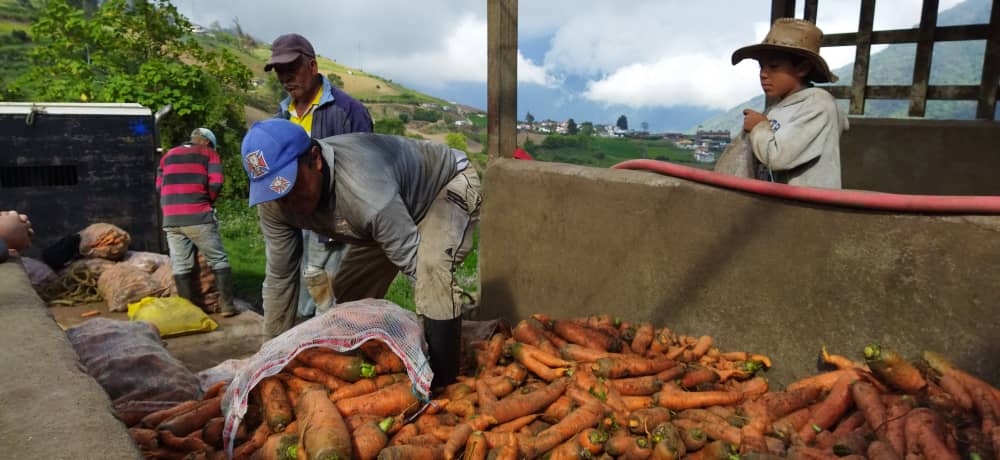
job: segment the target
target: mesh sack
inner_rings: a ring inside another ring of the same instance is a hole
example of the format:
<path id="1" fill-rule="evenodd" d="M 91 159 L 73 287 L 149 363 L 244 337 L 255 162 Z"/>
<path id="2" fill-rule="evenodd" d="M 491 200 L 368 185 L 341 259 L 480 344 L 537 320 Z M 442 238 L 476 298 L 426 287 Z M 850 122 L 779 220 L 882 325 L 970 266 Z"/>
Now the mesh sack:
<path id="1" fill-rule="evenodd" d="M 156 284 L 150 274 L 132 265 L 124 263 L 118 263 L 104 270 L 97 282 L 97 291 L 107 304 L 110 312 L 127 312 L 128 304 L 136 302 L 146 297 L 161 297 L 166 291 L 163 287 Z"/>
<path id="2" fill-rule="evenodd" d="M 177 295 L 176 285 L 173 278 L 172 267 L 169 261 L 164 264 L 159 266 L 157 270 L 150 275 L 154 283 L 163 290 L 163 296 L 170 296 Z"/>
<path id="3" fill-rule="evenodd" d="M 125 257 L 130 241 L 130 235 L 122 229 L 114 225 L 107 223 L 97 223 L 88 226 L 80 232 L 80 253 L 83 257 L 92 258 L 102 258 L 110 260 L 120 260 Z"/>
<path id="4" fill-rule="evenodd" d="M 215 285 L 215 276 L 205 257 L 199 253 L 197 256 L 197 263 L 194 267 L 192 273 L 195 279 L 195 284 L 196 290 L 193 296 L 192 302 L 199 306 L 207 313 L 217 313 L 221 311 L 219 300 L 219 293 Z"/>
<path id="5" fill-rule="evenodd" d="M 202 393 L 198 378 L 164 348 L 157 329 L 149 323 L 120 321 L 103 318 L 95 318 L 65 331 L 87 373 L 95 379 L 108 394 L 118 415 L 124 422 L 133 424 L 147 414 L 188 400 L 199 399 Z"/>
<path id="6" fill-rule="evenodd" d="M 121 262 L 132 265 L 146 272 L 151 274 L 155 272 L 162 266 L 169 263 L 170 259 L 168 255 L 149 252 L 135 251 L 128 251 Z"/>
<path id="7" fill-rule="evenodd" d="M 342 353 L 351 350 L 370 340 L 379 340 L 385 343 L 403 362 L 418 399 L 427 401 L 432 374 L 423 350 L 423 333 L 416 314 L 387 301 L 379 299 L 365 299 L 341 304 L 322 315 L 313 318 L 264 343 L 259 352 L 247 360 L 235 374 L 224 396 L 222 409 L 225 416 L 224 440 L 227 456 L 232 457 L 234 436 L 247 410 L 249 393 L 262 379 L 277 374 L 297 355 L 303 350 L 316 347 L 325 347 Z"/>

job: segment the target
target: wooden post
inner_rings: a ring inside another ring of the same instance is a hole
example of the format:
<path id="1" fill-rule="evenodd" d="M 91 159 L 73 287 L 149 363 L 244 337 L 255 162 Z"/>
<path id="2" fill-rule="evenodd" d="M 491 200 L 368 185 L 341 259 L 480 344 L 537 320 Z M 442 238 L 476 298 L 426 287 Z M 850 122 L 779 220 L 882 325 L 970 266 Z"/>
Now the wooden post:
<path id="1" fill-rule="evenodd" d="M 511 158 L 516 147 L 517 91 L 517 52 L 518 48 L 517 29 L 518 0 L 487 0 L 488 33 L 488 158 Z"/>
<path id="2" fill-rule="evenodd" d="M 815 24 L 816 22 L 817 16 L 818 0 L 806 0 L 804 8 L 804 19 L 809 21 Z"/>
<path id="3" fill-rule="evenodd" d="M 794 17 L 796 0 L 772 0 L 771 13 L 771 21 L 772 25 L 776 19 L 784 17 Z"/>
<path id="4" fill-rule="evenodd" d="M 995 115 L 998 83 L 1000 83 L 1000 0 L 993 0 L 989 26 L 989 37 L 986 43 L 983 68 L 978 98 L 977 112 L 976 119 L 993 120 Z"/>
<path id="5" fill-rule="evenodd" d="M 859 26 L 856 41 L 856 55 L 853 72 L 849 113 L 853 115 L 863 115 L 865 108 L 865 93 L 867 88 L 871 45 L 875 5 L 875 0 L 861 0 Z"/>
<path id="6" fill-rule="evenodd" d="M 939 0 L 924 0 L 922 7 L 921 20 L 919 28 L 910 99 L 909 116 L 924 117 L 927 99 L 927 94 L 934 44 L 938 5 Z"/>

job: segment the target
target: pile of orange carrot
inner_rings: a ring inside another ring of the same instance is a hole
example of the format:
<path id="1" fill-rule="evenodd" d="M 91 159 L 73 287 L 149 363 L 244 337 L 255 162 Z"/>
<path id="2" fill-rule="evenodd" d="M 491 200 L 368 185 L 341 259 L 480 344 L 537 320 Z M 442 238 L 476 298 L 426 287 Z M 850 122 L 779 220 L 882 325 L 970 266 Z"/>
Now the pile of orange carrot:
<path id="1" fill-rule="evenodd" d="M 468 347 L 474 361 L 457 383 L 435 392 L 429 405 L 417 401 L 399 361 L 381 342 L 368 342 L 357 356 L 307 349 L 277 375 L 261 382 L 253 391 L 252 404 L 236 438 L 235 458 L 286 459 L 545 459 L 608 458 L 637 459 L 831 459 L 835 458 L 906 459 L 995 458 L 1000 448 L 1000 390 L 929 352 L 917 363 L 910 363 L 888 348 L 874 345 L 865 348 L 862 362 L 822 351 L 823 359 L 837 370 L 811 376 L 773 392 L 760 372 L 772 366 L 767 356 L 744 352 L 722 352 L 709 336 L 689 337 L 646 323 L 626 323 L 606 315 L 567 320 L 536 315 L 510 330 Z M 223 458 L 218 394 L 221 383 L 199 402 L 193 401 L 148 416 L 131 432 L 147 458 Z"/>

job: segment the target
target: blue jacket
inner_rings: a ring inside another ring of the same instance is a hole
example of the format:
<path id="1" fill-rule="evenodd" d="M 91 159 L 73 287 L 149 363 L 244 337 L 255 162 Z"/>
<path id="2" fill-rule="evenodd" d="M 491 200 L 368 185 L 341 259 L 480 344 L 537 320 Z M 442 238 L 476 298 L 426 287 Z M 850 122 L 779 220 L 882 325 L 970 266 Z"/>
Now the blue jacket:
<path id="1" fill-rule="evenodd" d="M 317 139 L 354 132 L 373 132 L 373 121 L 366 107 L 343 91 L 333 86 L 327 78 L 321 75 L 322 85 L 320 102 L 313 114 L 311 137 Z M 280 108 L 276 118 L 290 119 L 289 107 L 291 103 L 291 97 L 287 96 L 280 104 Z"/>

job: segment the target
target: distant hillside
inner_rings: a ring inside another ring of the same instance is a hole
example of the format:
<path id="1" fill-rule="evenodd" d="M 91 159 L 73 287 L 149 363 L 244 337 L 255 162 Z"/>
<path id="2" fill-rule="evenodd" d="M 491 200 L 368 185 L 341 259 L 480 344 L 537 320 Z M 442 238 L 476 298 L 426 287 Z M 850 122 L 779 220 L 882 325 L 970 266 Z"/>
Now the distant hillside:
<path id="1" fill-rule="evenodd" d="M 930 85 L 978 85 L 981 74 L 985 43 L 981 41 L 968 42 L 944 42 L 935 44 L 930 80 Z M 869 85 L 906 85 L 911 84 L 916 44 L 900 44 L 891 46 L 871 56 L 869 71 Z M 988 23 L 990 11 L 990 0 L 967 0 L 939 14 L 938 26 Z M 699 125 L 701 129 L 739 131 L 742 124 L 742 109 L 747 108 L 762 110 L 765 98 L 761 95 L 736 105 L 725 113 L 706 120 Z M 975 117 L 976 101 L 927 101 L 926 119 L 971 119 Z M 894 100 L 868 100 L 864 117 L 887 118 L 906 118 L 910 102 Z M 852 85 L 853 63 L 834 70 L 839 79 L 837 85 Z M 842 107 L 847 111 L 848 101 L 840 100 Z M 692 132 L 699 127 L 691 127 Z"/>

